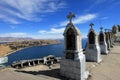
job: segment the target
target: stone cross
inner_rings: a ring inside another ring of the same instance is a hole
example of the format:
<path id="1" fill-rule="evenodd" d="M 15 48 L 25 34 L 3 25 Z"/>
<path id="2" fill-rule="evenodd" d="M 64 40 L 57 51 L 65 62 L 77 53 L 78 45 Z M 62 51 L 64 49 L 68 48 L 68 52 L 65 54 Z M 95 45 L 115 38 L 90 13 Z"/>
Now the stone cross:
<path id="1" fill-rule="evenodd" d="M 101 32 L 103 28 L 104 27 L 100 27 Z"/>
<path id="2" fill-rule="evenodd" d="M 94 26 L 93 22 L 92 24 L 91 22 L 89 26 L 92 28 Z"/>
<path id="3" fill-rule="evenodd" d="M 105 29 L 105 32 L 107 32 L 107 29 Z"/>
<path id="4" fill-rule="evenodd" d="M 75 16 L 71 11 L 67 17 L 67 18 L 71 19 L 69 20 L 71 24 L 72 22 L 72 18 L 76 17 Z"/>

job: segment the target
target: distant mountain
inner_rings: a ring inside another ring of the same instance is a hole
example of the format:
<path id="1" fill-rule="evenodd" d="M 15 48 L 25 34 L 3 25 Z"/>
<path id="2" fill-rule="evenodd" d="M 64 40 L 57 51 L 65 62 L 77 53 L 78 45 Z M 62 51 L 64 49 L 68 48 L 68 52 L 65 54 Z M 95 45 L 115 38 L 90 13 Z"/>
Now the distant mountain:
<path id="1" fill-rule="evenodd" d="M 64 41 L 64 39 L 58 39 L 62 44 Z"/>
<path id="2" fill-rule="evenodd" d="M 35 40 L 32 38 L 26 37 L 22 38 L 24 37 L 0 37 L 0 42 L 10 42 L 17 41 L 30 40 Z"/>

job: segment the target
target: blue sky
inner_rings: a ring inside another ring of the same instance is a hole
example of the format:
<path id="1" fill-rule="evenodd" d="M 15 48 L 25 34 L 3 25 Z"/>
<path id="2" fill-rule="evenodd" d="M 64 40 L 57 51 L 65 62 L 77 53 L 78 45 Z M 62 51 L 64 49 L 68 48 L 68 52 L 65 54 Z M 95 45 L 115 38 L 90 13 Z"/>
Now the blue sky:
<path id="1" fill-rule="evenodd" d="M 76 17 L 73 20 L 74 25 L 78 27 L 79 28 L 81 32 L 83 37 L 87 37 L 86 36 L 90 28 L 89 25 L 92 21 L 95 25 L 94 28 L 99 34 L 99 29 L 102 25 L 104 28 L 108 28 L 111 29 L 113 25 L 116 25 L 120 23 L 120 0 L 1 0 L 0 3 L 0 37 L 30 37 L 38 39 L 56 39 L 63 38 L 63 35 L 62 35 L 67 23 L 68 23 L 68 19 L 65 17 L 70 13 L 68 12 L 72 12 L 74 13 Z"/>

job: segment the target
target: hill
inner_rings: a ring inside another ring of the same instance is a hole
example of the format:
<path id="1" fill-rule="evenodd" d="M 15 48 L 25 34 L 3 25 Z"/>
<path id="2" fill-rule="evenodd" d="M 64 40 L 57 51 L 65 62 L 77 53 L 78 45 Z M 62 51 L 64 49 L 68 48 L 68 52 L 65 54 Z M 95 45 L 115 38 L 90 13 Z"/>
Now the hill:
<path id="1" fill-rule="evenodd" d="M 0 37 L 0 42 L 11 42 L 18 41 L 31 40 L 35 40 L 33 38 L 25 37 Z"/>

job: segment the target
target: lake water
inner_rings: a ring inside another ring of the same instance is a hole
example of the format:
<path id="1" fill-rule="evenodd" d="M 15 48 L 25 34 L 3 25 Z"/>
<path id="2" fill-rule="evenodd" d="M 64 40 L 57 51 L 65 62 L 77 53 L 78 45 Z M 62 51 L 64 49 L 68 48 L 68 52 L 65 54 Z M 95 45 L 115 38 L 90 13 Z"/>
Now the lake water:
<path id="1" fill-rule="evenodd" d="M 8 55 L 8 65 L 9 65 L 14 61 L 24 60 L 28 59 L 39 58 L 49 55 L 52 55 L 59 56 L 59 57 L 63 55 L 64 45 L 65 44 L 55 44 L 53 45 L 41 46 L 37 46 L 26 48 L 22 50 L 16 52 L 12 54 Z M 84 49 L 87 41 L 87 40 L 88 39 L 83 39 L 82 42 L 82 46 Z"/>

